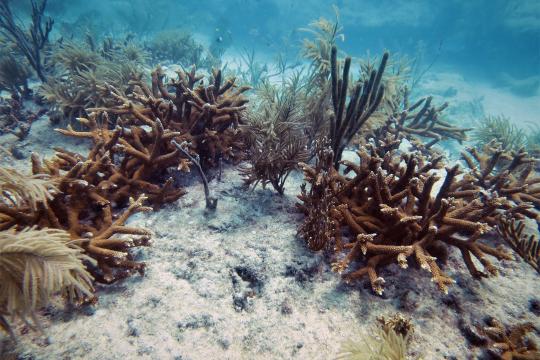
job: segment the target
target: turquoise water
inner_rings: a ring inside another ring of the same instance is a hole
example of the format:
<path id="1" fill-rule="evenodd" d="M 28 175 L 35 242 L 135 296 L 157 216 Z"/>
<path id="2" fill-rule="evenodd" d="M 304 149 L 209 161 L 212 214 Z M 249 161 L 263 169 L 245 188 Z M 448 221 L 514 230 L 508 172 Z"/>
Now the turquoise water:
<path id="1" fill-rule="evenodd" d="M 379 54 L 384 50 L 414 56 L 420 55 L 426 64 L 434 63 L 435 68 L 449 67 L 470 78 L 488 81 L 494 85 L 502 86 L 513 85 L 515 92 L 522 96 L 531 96 L 538 92 L 540 69 L 540 0 L 478 0 L 474 1 L 458 0 L 377 1 L 373 0 L 357 1 L 341 0 L 335 2 L 346 39 L 338 46 L 352 56 L 361 56 L 369 52 Z M 56 21 L 53 36 L 80 36 L 87 28 L 99 34 L 121 37 L 123 33 L 130 32 L 140 39 L 147 39 L 161 31 L 171 29 L 184 29 L 202 37 L 208 46 L 214 41 L 225 41 L 230 54 L 243 49 L 254 49 L 259 56 L 272 56 L 277 53 L 285 53 L 294 58 L 305 35 L 300 29 L 319 17 L 334 18 L 334 12 L 330 2 L 316 0 L 294 1 L 275 0 L 185 1 L 161 0 L 150 1 L 142 0 L 131 1 L 109 0 L 104 1 L 62 0 L 48 0 L 48 12 Z M 13 6 L 24 9 L 27 5 L 25 1 L 12 1 Z"/>

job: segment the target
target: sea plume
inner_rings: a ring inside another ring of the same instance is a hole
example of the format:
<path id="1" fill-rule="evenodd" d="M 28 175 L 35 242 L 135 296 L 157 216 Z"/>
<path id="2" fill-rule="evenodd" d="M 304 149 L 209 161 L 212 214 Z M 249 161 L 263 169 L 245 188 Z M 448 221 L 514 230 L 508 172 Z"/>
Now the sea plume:
<path id="1" fill-rule="evenodd" d="M 13 335 L 4 316 L 20 317 L 24 322 L 30 316 L 37 326 L 36 311 L 49 304 L 52 297 L 57 294 L 62 294 L 68 301 L 72 302 L 89 297 L 93 297 L 92 278 L 86 270 L 83 261 L 94 261 L 81 253 L 82 249 L 72 241 L 68 232 L 57 229 L 46 229 L 26 228 L 21 231 L 8 230 L 0 232 L 0 327 Z"/>

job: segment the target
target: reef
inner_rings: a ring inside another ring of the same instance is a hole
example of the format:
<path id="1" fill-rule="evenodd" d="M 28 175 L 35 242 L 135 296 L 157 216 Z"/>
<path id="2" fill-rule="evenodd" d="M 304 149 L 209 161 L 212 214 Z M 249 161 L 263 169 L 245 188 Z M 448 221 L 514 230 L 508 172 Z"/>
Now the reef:
<path id="1" fill-rule="evenodd" d="M 416 152 L 401 154 L 397 151 L 400 141 L 388 136 L 387 140 L 362 147 L 358 152 L 359 162 L 343 161 L 345 175 L 341 175 L 332 165 L 332 150 L 321 150 L 314 168 L 302 163 L 306 182 L 310 184 L 309 190 L 303 187 L 299 207 L 307 216 L 299 231 L 312 250 L 327 249 L 334 252 L 335 261 L 332 266 L 335 271 L 341 273 L 361 259 L 361 267 L 342 275 L 346 281 L 354 281 L 368 275 L 374 293 L 382 294 L 385 280 L 377 274 L 380 268 L 394 262 L 404 269 L 408 268 L 408 259 L 414 259 L 421 268 L 430 272 L 434 283 L 445 293 L 454 281 L 443 272 L 440 267 L 446 260 L 449 246 L 458 248 L 470 273 L 475 279 L 497 274 L 497 269 L 487 257 L 491 256 L 500 260 L 513 259 L 503 248 L 494 248 L 482 242 L 499 211 L 505 209 L 503 200 L 496 194 L 466 187 L 470 182 L 459 180 L 461 171 L 458 165 L 446 168 L 444 177 L 440 178 L 435 170 L 441 166 L 441 158 L 431 158 Z M 478 269 L 473 257 L 481 263 L 484 271 Z M 435 184 L 442 181 L 440 188 L 436 189 Z"/>

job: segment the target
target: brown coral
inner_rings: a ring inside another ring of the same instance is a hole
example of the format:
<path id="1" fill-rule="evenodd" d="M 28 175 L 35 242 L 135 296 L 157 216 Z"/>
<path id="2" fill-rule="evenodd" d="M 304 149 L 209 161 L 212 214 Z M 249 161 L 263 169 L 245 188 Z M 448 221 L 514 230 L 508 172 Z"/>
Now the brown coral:
<path id="1" fill-rule="evenodd" d="M 89 270 L 97 281 L 109 283 L 124 277 L 135 271 L 143 272 L 144 264 L 131 261 L 129 251 L 130 247 L 147 245 L 150 233 L 145 229 L 126 227 L 124 223 L 130 215 L 136 212 L 151 210 L 143 205 L 146 196 L 141 196 L 136 200 L 131 200 L 128 208 L 117 218 L 113 219 L 113 209 L 110 201 L 100 187 L 95 185 L 92 176 L 98 177 L 104 163 L 88 161 L 84 162 L 80 161 L 66 172 L 60 168 L 61 160 L 46 161 L 44 167 L 34 155 L 33 160 L 34 179 L 16 180 L 22 176 L 14 171 L 1 170 L 8 175 L 3 177 L 2 196 L 0 204 L 0 229 L 16 228 L 20 229 L 33 226 L 66 230 L 74 240 L 84 239 L 80 244 L 88 255 L 97 260 L 97 267 L 89 265 Z M 32 189 L 44 189 L 49 189 L 45 194 Z M 119 237 L 118 234 L 132 235 L 132 237 Z"/>
<path id="2" fill-rule="evenodd" d="M 535 329 L 532 323 L 528 322 L 506 327 L 499 321 L 493 318 L 487 320 L 487 325 L 480 329 L 489 339 L 489 353 L 503 360 L 512 360 L 525 359 L 536 360 L 540 359 L 540 352 L 537 346 L 531 339 L 527 338 L 527 334 Z"/>
<path id="3" fill-rule="evenodd" d="M 496 249 L 478 241 L 491 229 L 486 220 L 502 208 L 501 199 L 494 194 L 456 187 L 459 166 L 447 168 L 443 179 L 438 177 L 434 171 L 439 163 L 418 153 L 400 154 L 396 150 L 399 145 L 399 141 L 366 146 L 358 152 L 360 163 L 341 161 L 345 168 L 345 174 L 354 173 L 353 178 L 342 175 L 329 165 L 332 152 L 326 152 L 327 159 L 320 159 L 315 168 L 302 164 L 306 180 L 312 186 L 309 192 L 304 189 L 299 198 L 304 202 L 299 207 L 306 213 L 308 221 L 300 229 L 300 233 L 314 250 L 332 246 L 338 258 L 333 265 L 334 270 L 341 273 L 358 260 L 365 260 L 359 269 L 345 274 L 344 278 L 349 281 L 359 279 L 367 275 L 375 292 L 381 295 L 385 280 L 376 272 L 383 266 L 395 262 L 402 268 L 408 268 L 408 259 L 413 258 L 424 269 L 431 272 L 433 280 L 442 292 L 446 292 L 453 280 L 441 271 L 440 262 L 445 259 L 449 245 L 458 248 L 471 275 L 479 277 L 497 274 L 496 267 L 488 260 L 487 255 L 500 259 L 511 259 L 510 255 L 501 249 Z M 473 257 L 481 263 L 485 271 L 478 269 Z M 435 184 L 441 181 L 440 188 L 436 190 Z M 318 201 L 324 201 L 324 206 L 318 206 Z M 321 228 L 327 229 L 325 233 L 320 233 Z M 319 218 L 314 223 L 314 215 Z M 346 257 L 339 259 L 344 252 Z"/>
<path id="4" fill-rule="evenodd" d="M 540 199 L 540 178 L 534 171 L 536 160 L 531 158 L 523 149 L 516 151 L 504 151 L 498 143 L 491 141 L 480 152 L 475 148 L 467 148 L 467 152 L 462 152 L 462 157 L 469 168 L 468 176 L 459 183 L 469 189 L 481 189 L 497 193 L 506 199 L 505 208 L 516 218 L 528 217 L 539 221 Z"/>
<path id="5" fill-rule="evenodd" d="M 411 106 L 404 105 L 404 109 L 399 115 L 393 114 L 397 120 L 395 124 L 397 131 L 405 133 L 408 137 L 413 139 L 418 138 L 430 138 L 431 140 L 425 146 L 429 148 L 441 140 L 448 139 L 452 139 L 456 140 L 460 143 L 467 139 L 466 133 L 472 130 L 471 128 L 459 128 L 444 120 L 442 114 L 444 110 L 448 107 L 448 103 L 444 103 L 439 106 L 432 105 L 432 97 L 427 97 L 419 100 Z"/>

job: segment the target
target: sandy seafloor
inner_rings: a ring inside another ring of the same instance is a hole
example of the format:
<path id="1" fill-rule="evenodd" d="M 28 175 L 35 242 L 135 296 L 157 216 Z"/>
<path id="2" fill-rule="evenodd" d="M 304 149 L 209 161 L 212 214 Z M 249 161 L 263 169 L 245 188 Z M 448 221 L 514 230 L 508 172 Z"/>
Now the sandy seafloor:
<path id="1" fill-rule="evenodd" d="M 52 305 L 40 315 L 48 340 L 18 324 L 16 330 L 20 340 L 15 348 L 0 334 L 1 358 L 45 359 L 330 359 L 336 356 L 342 342 L 350 338 L 359 339 L 369 333 L 378 315 L 390 315 L 398 311 L 412 318 L 416 329 L 411 346 L 411 359 L 475 359 L 480 350 L 470 346 L 458 328 L 460 321 L 479 322 L 486 316 L 494 316 L 508 325 L 530 320 L 540 329 L 539 313 L 530 311 L 530 301 L 540 300 L 539 275 L 523 261 L 494 261 L 500 269 L 500 277 L 475 281 L 468 273 L 457 250 L 453 249 L 445 271 L 457 281 L 448 295 L 440 294 L 426 271 L 412 267 L 405 271 L 393 265 L 379 272 L 386 280 L 384 296 L 376 296 L 371 291 L 367 279 L 351 286 L 345 284 L 332 272 L 324 255 L 311 252 L 295 234 L 302 218 L 294 209 L 302 174 L 294 173 L 287 182 L 285 196 L 279 196 L 269 189 L 245 190 L 236 168 L 227 166 L 220 181 L 213 179 L 210 185 L 219 202 L 215 214 L 205 214 L 203 188 L 195 174 L 186 187 L 189 193 L 178 201 L 151 213 L 138 214 L 130 218 L 129 225 L 149 228 L 153 233 L 153 246 L 136 250 L 138 260 L 146 262 L 147 270 L 145 277 L 135 276 L 110 286 L 98 286 L 99 303 L 75 311 Z M 43 156 L 52 156 L 55 145 L 83 153 L 87 152 L 89 144 L 54 133 L 46 117 L 35 122 L 28 138 L 17 145 L 27 159 L 1 161 L 28 173 L 30 166 L 29 155 L 32 150 Z M 425 86 L 433 94 L 443 96 L 451 78 L 458 93 L 450 92 L 454 98 L 453 112 L 466 123 L 479 105 L 463 106 L 472 98 L 467 93 L 478 94 L 478 89 L 468 85 L 456 74 L 443 74 L 426 79 Z M 502 97 L 509 109 L 519 109 L 520 113 L 537 116 L 540 102 L 519 99 L 499 91 L 497 95 Z M 488 112 L 493 98 L 488 96 L 477 101 Z M 3 148 L 16 142 L 11 135 L 0 137 Z"/>

